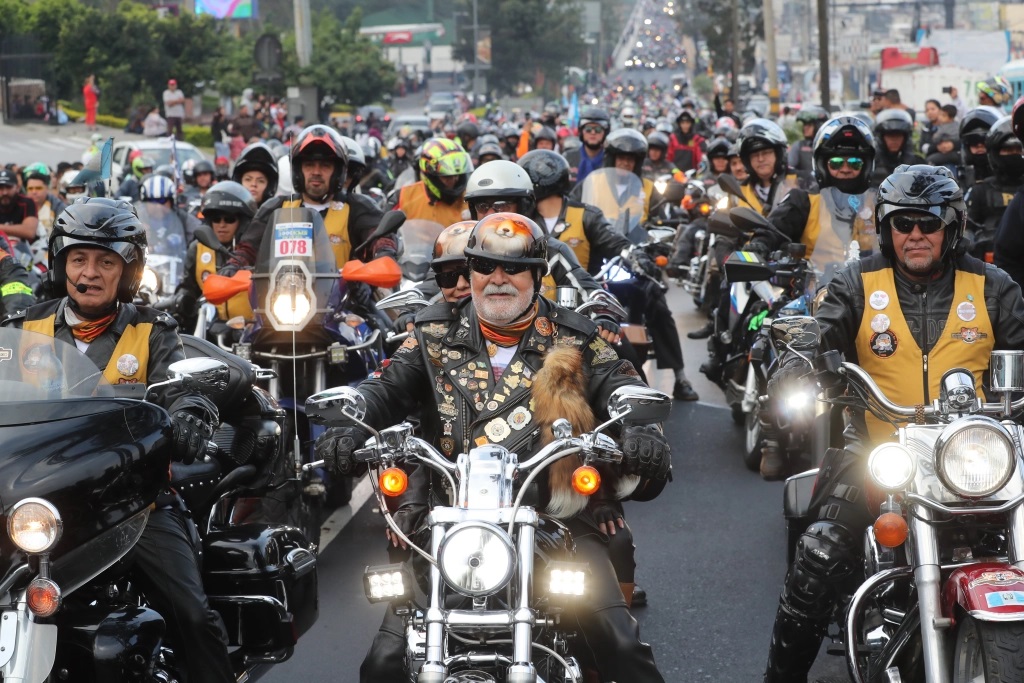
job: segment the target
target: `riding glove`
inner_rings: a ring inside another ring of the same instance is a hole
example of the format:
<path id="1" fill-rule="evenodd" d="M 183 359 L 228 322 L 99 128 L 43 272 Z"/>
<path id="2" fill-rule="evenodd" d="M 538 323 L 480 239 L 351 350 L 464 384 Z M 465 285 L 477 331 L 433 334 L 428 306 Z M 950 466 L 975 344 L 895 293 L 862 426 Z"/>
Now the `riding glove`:
<path id="1" fill-rule="evenodd" d="M 626 427 L 622 432 L 623 470 L 625 474 L 634 474 L 657 481 L 667 479 L 671 468 L 671 448 L 668 441 L 655 425 Z"/>
<path id="2" fill-rule="evenodd" d="M 213 427 L 186 410 L 178 410 L 172 416 L 174 448 L 174 459 L 188 465 L 204 455 L 209 440 L 213 435 Z"/>
<path id="3" fill-rule="evenodd" d="M 361 476 L 367 469 L 366 464 L 358 462 L 354 459 L 353 455 L 356 450 L 362 448 L 370 434 L 364 429 L 360 427 L 338 427 L 328 429 L 316 439 L 314 446 L 317 459 L 323 460 L 328 471 L 334 474 L 344 476 Z"/>
<path id="4" fill-rule="evenodd" d="M 606 331 L 613 335 L 621 335 L 622 331 L 620 326 L 613 318 L 606 316 L 598 316 L 594 318 L 594 322 L 600 331 Z"/>

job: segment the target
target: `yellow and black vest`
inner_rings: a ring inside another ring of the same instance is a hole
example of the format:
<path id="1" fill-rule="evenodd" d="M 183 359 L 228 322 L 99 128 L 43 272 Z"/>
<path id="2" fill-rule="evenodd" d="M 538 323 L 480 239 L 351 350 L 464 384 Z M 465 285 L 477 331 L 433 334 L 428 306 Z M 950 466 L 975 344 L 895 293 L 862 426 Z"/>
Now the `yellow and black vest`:
<path id="1" fill-rule="evenodd" d="M 820 194 L 809 194 L 810 208 L 806 224 L 800 241 L 807 246 L 806 258 L 820 264 L 833 262 L 842 264 L 847 258 L 847 252 L 850 241 L 856 240 L 862 251 L 877 251 L 877 240 L 874 229 L 874 198 L 872 192 L 856 195 L 861 206 L 853 216 L 850 234 L 846 235 L 846 226 L 850 226 L 850 221 L 836 219 L 830 206 L 830 199 Z M 833 220 L 837 220 L 844 226 L 839 234 L 833 227 Z M 847 198 L 851 195 L 840 195 Z"/>
<path id="2" fill-rule="evenodd" d="M 984 294 L 985 274 L 959 270 L 955 271 L 955 288 L 951 306 L 938 340 L 926 355 L 919 347 L 901 310 L 892 267 L 886 267 L 879 270 L 861 274 L 864 291 L 864 311 L 855 343 L 860 366 L 869 373 L 888 398 L 903 406 L 928 405 L 938 397 L 941 377 L 947 370 L 958 367 L 966 368 L 974 375 L 977 386 L 982 386 L 982 375 L 988 367 L 990 353 L 994 346 L 994 331 L 986 308 Z M 872 442 L 876 443 L 892 439 L 893 426 L 866 413 L 865 417 Z"/>
<path id="3" fill-rule="evenodd" d="M 352 247 L 348 229 L 349 205 L 345 203 L 341 209 L 328 208 L 324 219 L 324 223 L 335 257 L 336 263 L 339 268 L 348 261 Z M 294 208 L 302 206 L 302 199 L 291 199 L 284 202 L 281 208 Z"/>
<path id="4" fill-rule="evenodd" d="M 148 321 L 128 325 L 118 341 L 107 365 L 103 372 L 103 376 L 110 384 L 147 383 L 148 363 L 150 346 L 149 340 L 153 325 Z M 23 330 L 51 337 L 55 337 L 55 313 L 43 319 L 22 321 Z"/>
<path id="5" fill-rule="evenodd" d="M 420 181 L 403 187 L 400 191 L 399 200 L 395 208 L 401 209 L 406 215 L 408 220 L 418 219 L 434 222 L 446 227 L 463 220 L 464 212 L 468 211 L 468 205 L 462 200 L 454 204 L 448 204 L 438 201 L 432 202 L 424 183 Z"/>
<path id="6" fill-rule="evenodd" d="M 555 227 L 555 236 L 571 248 L 583 268 L 587 269 L 589 264 L 590 246 L 584 230 L 584 207 L 567 206 L 562 220 Z M 549 273 L 543 277 L 542 284 L 543 295 L 552 300 L 556 300 L 556 289 L 557 285 L 549 267 Z"/>
<path id="7" fill-rule="evenodd" d="M 225 303 L 216 306 L 218 318 L 223 321 L 229 320 L 233 317 L 241 316 L 247 320 L 254 320 L 254 315 L 249 300 L 249 292 L 241 292 L 230 299 Z M 217 269 L 216 254 L 213 250 L 197 241 L 195 278 L 201 290 L 205 279 L 209 274 L 216 273 Z"/>

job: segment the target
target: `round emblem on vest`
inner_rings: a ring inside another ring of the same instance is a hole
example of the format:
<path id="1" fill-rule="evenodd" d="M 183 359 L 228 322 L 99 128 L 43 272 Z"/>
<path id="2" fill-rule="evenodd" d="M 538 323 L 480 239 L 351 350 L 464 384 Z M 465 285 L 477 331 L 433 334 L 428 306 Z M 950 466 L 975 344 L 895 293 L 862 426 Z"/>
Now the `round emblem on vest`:
<path id="1" fill-rule="evenodd" d="M 873 331 L 877 333 L 882 333 L 889 329 L 890 325 L 890 320 L 888 316 L 884 314 L 876 314 L 871 321 L 870 326 Z"/>
<path id="2" fill-rule="evenodd" d="M 118 358 L 116 365 L 118 372 L 126 377 L 134 375 L 139 369 L 139 361 L 133 354 L 124 354 Z"/>
<path id="3" fill-rule="evenodd" d="M 575 248 L 579 246 L 582 242 L 582 240 L 578 238 L 571 238 L 566 242 L 571 248 Z"/>
<path id="4" fill-rule="evenodd" d="M 549 336 L 552 332 L 552 326 L 549 320 L 545 317 L 538 317 L 535 322 L 535 328 L 540 335 Z"/>
<path id="5" fill-rule="evenodd" d="M 206 251 L 201 255 L 200 259 L 203 264 L 207 264 L 211 263 L 214 255 L 210 252 Z"/>
<path id="6" fill-rule="evenodd" d="M 886 308 L 889 303 L 889 295 L 885 291 L 879 290 L 871 293 L 869 300 L 870 306 L 875 310 L 881 310 Z"/>
<path id="7" fill-rule="evenodd" d="M 340 236 L 331 234 L 333 235 L 329 235 L 329 241 L 333 244 L 339 244 L 343 242 L 343 240 Z"/>
<path id="8" fill-rule="evenodd" d="M 898 343 L 896 335 L 891 331 L 886 331 L 874 333 L 870 340 L 870 347 L 872 352 L 877 356 L 881 358 L 887 358 L 893 355 L 897 348 Z"/>
<path id="9" fill-rule="evenodd" d="M 329 205 L 329 210 L 339 211 L 343 210 L 344 206 L 344 202 L 338 201 L 332 201 Z"/>
<path id="10" fill-rule="evenodd" d="M 975 305 L 968 300 L 957 305 L 956 311 L 958 316 L 962 321 L 969 322 L 974 320 L 977 314 Z"/>
<path id="11" fill-rule="evenodd" d="M 485 425 L 484 430 L 489 440 L 494 443 L 499 443 L 503 440 L 510 434 L 511 430 L 507 422 L 501 418 L 496 418 Z"/>

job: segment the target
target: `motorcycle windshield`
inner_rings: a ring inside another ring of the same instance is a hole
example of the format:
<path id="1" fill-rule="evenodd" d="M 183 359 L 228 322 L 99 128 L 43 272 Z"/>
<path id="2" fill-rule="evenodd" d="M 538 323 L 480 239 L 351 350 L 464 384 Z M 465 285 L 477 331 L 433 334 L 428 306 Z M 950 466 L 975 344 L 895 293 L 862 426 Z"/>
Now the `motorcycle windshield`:
<path id="1" fill-rule="evenodd" d="M 184 256 L 186 252 L 185 228 L 179 216 L 170 203 L 160 203 L 139 201 L 134 204 L 136 212 L 146 228 L 148 246 L 146 268 L 149 272 L 142 283 L 158 293 L 168 295 L 174 292 L 184 274 Z"/>
<path id="2" fill-rule="evenodd" d="M 402 247 L 399 263 L 404 278 L 414 282 L 421 282 L 426 279 L 430 271 L 430 263 L 433 257 L 433 247 L 437 237 L 444 228 L 441 224 L 431 221 L 418 219 L 406 220 L 399 230 Z"/>
<path id="3" fill-rule="evenodd" d="M 257 296 L 256 313 L 267 317 L 276 331 L 300 331 L 312 322 L 321 325 L 332 288 L 339 282 L 339 271 L 326 229 L 319 213 L 306 207 L 283 207 L 274 211 L 269 217 L 260 247 L 256 268 L 253 275 Z"/>
<path id="4" fill-rule="evenodd" d="M 615 231 L 629 238 L 635 243 L 645 242 L 646 236 L 640 225 L 647 199 L 641 178 L 631 172 L 614 168 L 604 168 L 590 173 L 583 182 L 581 200 L 600 209 Z"/>
<path id="5" fill-rule="evenodd" d="M 0 328 L 0 404 L 22 404 L 28 401 L 50 401 L 88 397 L 114 397 L 114 391 L 103 375 L 102 371 L 74 345 L 44 335 L 15 328 Z"/>

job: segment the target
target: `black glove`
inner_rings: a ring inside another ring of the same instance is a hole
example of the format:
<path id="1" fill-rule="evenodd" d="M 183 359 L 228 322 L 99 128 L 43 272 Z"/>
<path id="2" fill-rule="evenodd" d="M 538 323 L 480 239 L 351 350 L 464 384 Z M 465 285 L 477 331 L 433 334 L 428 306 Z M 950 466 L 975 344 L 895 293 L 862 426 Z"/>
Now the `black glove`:
<path id="1" fill-rule="evenodd" d="M 622 466 L 624 474 L 634 474 L 657 481 L 663 480 L 668 477 L 671 464 L 671 448 L 667 440 L 656 426 L 630 426 L 622 430 L 622 445 L 623 455 Z"/>
<path id="2" fill-rule="evenodd" d="M 178 410 L 172 416 L 174 448 L 173 458 L 187 465 L 192 463 L 204 454 L 207 443 L 213 435 L 213 427 L 186 410 Z"/>
<path id="3" fill-rule="evenodd" d="M 792 384 L 811 372 L 811 369 L 805 361 L 798 357 L 792 356 L 781 363 L 771 374 L 768 381 L 768 394 L 776 397 L 785 385 Z"/>
<path id="4" fill-rule="evenodd" d="M 643 273 L 655 279 L 659 280 L 661 279 L 662 271 L 652 259 L 643 252 L 637 254 L 635 261 L 636 264 Z"/>
<path id="5" fill-rule="evenodd" d="M 622 333 L 620 325 L 613 319 L 607 316 L 597 316 L 594 321 L 599 330 L 606 331 L 614 335 L 621 335 Z"/>
<path id="6" fill-rule="evenodd" d="M 316 439 L 314 446 L 317 459 L 323 460 L 328 471 L 334 474 L 344 476 L 361 476 L 367 469 L 367 465 L 356 461 L 353 457 L 353 452 L 363 447 L 370 434 L 364 429 L 360 427 L 340 427 L 328 429 Z"/>
<path id="7" fill-rule="evenodd" d="M 610 501 L 604 500 L 596 500 L 592 498 L 588 507 L 589 512 L 598 526 L 607 525 L 605 528 L 612 530 L 609 535 L 614 535 L 616 529 L 623 528 L 623 524 L 619 524 L 623 517 L 622 516 L 621 508 Z"/>
<path id="8" fill-rule="evenodd" d="M 420 503 L 405 503 L 393 514 L 393 518 L 396 524 L 403 534 L 412 539 L 413 535 L 422 525 L 426 517 L 429 510 L 427 505 Z"/>
<path id="9" fill-rule="evenodd" d="M 396 334 L 400 334 L 408 332 L 408 325 L 414 321 L 416 313 L 414 312 L 408 312 L 398 316 L 394 321 L 392 325 L 393 331 Z"/>
<path id="10" fill-rule="evenodd" d="M 239 265 L 229 262 L 222 266 L 217 270 L 217 274 L 226 277 L 233 277 L 240 269 Z"/>

